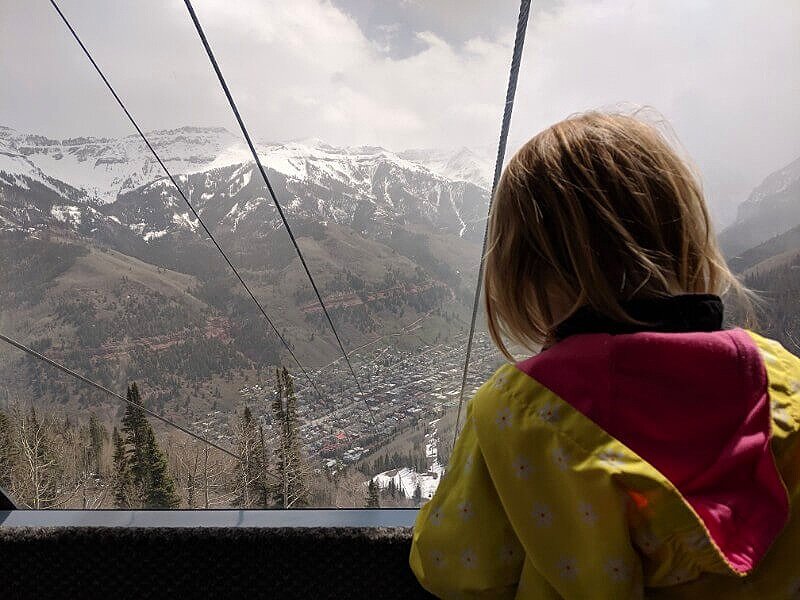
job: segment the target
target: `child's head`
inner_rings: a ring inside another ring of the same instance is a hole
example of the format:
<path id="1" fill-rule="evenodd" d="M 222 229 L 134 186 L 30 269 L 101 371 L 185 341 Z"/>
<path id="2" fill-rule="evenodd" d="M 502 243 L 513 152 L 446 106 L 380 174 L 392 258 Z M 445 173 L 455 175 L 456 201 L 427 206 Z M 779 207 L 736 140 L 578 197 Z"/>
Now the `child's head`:
<path id="1" fill-rule="evenodd" d="M 592 112 L 564 120 L 539 133 L 519 150 L 507 166 L 498 185 L 490 218 L 484 283 L 489 330 L 501 350 L 510 358 L 503 336 L 530 348 L 549 340 L 556 326 L 581 306 L 587 306 L 618 321 L 635 322 L 624 310 L 623 302 L 633 299 L 688 293 L 722 294 L 730 288 L 743 289 L 727 267 L 717 246 L 698 178 L 655 128 L 630 116 Z"/>

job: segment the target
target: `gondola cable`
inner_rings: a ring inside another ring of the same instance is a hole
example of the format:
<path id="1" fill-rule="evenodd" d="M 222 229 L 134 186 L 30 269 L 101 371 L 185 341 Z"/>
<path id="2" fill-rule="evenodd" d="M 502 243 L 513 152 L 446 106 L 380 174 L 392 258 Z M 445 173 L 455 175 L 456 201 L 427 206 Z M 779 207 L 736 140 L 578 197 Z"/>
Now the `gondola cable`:
<path id="1" fill-rule="evenodd" d="M 334 324 L 316 283 L 313 277 L 276 194 L 258 154 L 254 144 L 240 113 L 211 47 L 190 0 L 184 0 L 187 9 L 221 86 L 239 126 L 282 222 L 320 305 L 361 397 L 367 407 L 376 435 L 378 431 L 373 409 L 369 403 Z"/>
<path id="2" fill-rule="evenodd" d="M 203 30 L 190 0 L 184 0 L 187 9 L 255 161 L 261 175 L 324 313 L 344 359 L 368 410 L 377 434 L 377 425 L 372 408 L 365 395 L 323 299 L 276 195 Z M 130 113 L 69 22 L 54 0 L 49 0 L 123 111 L 210 239 L 290 354 L 300 369 L 320 396 L 319 390 L 286 341 L 201 218 Z M 503 165 L 530 8 L 531 0 L 521 0 L 520 8 L 504 109 L 491 195 L 489 201 L 488 212 L 490 212 Z M 468 375 L 484 270 L 488 228 L 488 218 L 485 226 L 464 365 L 455 425 L 454 442 L 457 437 Z M 42 359 L 57 366 L 54 362 L 40 355 Z M 8 338 L 1 336 L 4 340 L 19 346 Z M 62 366 L 58 366 L 64 370 L 82 377 Z"/>
<path id="3" fill-rule="evenodd" d="M 108 395 L 125 403 L 136 407 L 151 416 L 197 440 L 214 448 L 239 461 L 243 461 L 242 457 L 225 448 L 162 416 L 139 403 L 132 401 L 97 382 L 92 380 L 85 376 L 46 356 L 10 337 L 0 332 L 0 339 L 33 357 L 48 364 L 53 367 Z"/>
<path id="4" fill-rule="evenodd" d="M 50 2 L 118 104 L 143 141 L 176 189 L 194 216 L 249 296 L 255 304 L 273 331 L 277 336 L 297 366 L 321 399 L 324 397 L 311 377 L 297 357 L 285 338 L 280 332 L 261 304 L 204 222 L 148 139 L 86 47 L 79 36 L 57 4 L 55 0 L 50 0 Z"/>
<path id="5" fill-rule="evenodd" d="M 531 0 L 521 0 L 512 58 L 499 140 L 492 187 L 487 213 L 474 298 L 459 397 L 459 401 L 454 430 L 453 448 L 458 437 L 460 420 L 466 387 L 477 316 L 480 300 L 482 281 L 484 271 L 489 222 L 488 217 L 491 212 L 494 197 L 503 167 L 512 113 L 526 32 L 529 18 Z"/>

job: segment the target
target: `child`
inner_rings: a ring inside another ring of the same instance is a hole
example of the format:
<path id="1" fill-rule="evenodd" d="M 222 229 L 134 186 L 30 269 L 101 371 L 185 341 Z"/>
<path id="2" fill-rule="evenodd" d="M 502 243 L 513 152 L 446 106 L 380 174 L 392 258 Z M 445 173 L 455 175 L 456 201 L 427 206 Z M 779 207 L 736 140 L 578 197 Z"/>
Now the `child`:
<path id="1" fill-rule="evenodd" d="M 712 598 L 800 599 L 800 361 L 778 344 L 743 329 L 723 329 L 722 293 L 748 296 L 726 266 L 716 245 L 698 180 L 654 128 L 628 116 L 591 113 L 561 121 L 530 140 L 510 161 L 500 182 L 491 214 L 485 277 L 488 328 L 499 349 L 511 360 L 505 338 L 531 349 L 542 344 L 546 349 L 531 359 L 501 367 L 479 390 L 467 408 L 465 424 L 437 494 L 419 511 L 409 564 L 424 587 L 441 597 L 546 599 Z"/>

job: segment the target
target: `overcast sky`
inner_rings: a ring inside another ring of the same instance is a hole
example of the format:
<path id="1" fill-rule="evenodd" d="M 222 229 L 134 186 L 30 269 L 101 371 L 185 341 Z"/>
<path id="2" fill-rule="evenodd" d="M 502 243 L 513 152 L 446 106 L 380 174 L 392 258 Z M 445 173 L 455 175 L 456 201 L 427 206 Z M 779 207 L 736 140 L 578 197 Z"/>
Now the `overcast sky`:
<path id="1" fill-rule="evenodd" d="M 518 7 L 516 0 L 195 0 L 196 9 L 253 136 L 265 142 L 315 136 L 339 144 L 376 144 L 397 150 L 413 147 L 495 146 Z M 702 172 L 719 223 L 730 221 L 737 205 L 765 175 L 800 156 L 800 1 L 791 0 L 535 0 L 512 127 L 512 143 L 516 146 L 545 126 L 574 112 L 626 103 L 651 105 L 667 118 Z M 145 130 L 185 125 L 219 125 L 238 131 L 181 0 L 60 0 L 63 9 Z M 46 0 L 0 0 L 0 124 L 53 137 L 129 134 L 132 130 Z"/>

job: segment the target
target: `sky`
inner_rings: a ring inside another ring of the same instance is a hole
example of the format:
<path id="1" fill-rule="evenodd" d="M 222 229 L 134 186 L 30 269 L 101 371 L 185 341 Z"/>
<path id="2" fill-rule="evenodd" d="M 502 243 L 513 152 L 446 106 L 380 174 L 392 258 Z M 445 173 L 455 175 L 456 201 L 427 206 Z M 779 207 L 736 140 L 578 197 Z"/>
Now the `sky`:
<path id="1" fill-rule="evenodd" d="M 253 137 L 263 142 L 315 137 L 341 145 L 376 144 L 395 150 L 425 147 L 496 147 L 518 8 L 516 0 L 195 0 L 194 5 Z M 547 125 L 578 112 L 596 108 L 614 110 L 649 105 L 667 121 L 701 172 L 718 227 L 734 219 L 736 207 L 765 176 L 800 156 L 800 1 L 791 0 L 534 0 L 512 125 L 510 152 Z M 196 125 L 238 130 L 181 0 L 60 0 L 63 9 L 144 130 Z M 133 131 L 46 0 L 0 0 L 0 124 L 53 137 L 128 135 Z"/>

